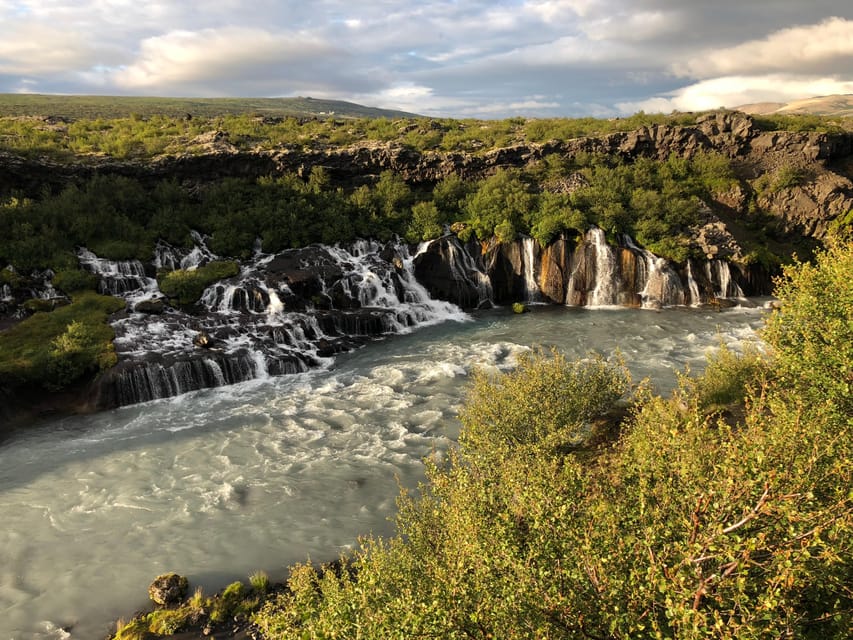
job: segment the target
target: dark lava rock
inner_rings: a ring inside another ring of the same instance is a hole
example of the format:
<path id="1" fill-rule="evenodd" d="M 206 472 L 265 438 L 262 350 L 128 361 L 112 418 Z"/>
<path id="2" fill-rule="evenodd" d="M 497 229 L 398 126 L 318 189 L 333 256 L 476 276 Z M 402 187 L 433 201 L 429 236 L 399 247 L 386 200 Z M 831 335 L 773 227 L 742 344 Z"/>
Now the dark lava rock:
<path id="1" fill-rule="evenodd" d="M 196 347 L 208 349 L 213 346 L 213 340 L 210 335 L 203 331 L 200 331 L 193 339 L 193 343 Z"/>
<path id="2" fill-rule="evenodd" d="M 188 589 L 188 579 L 175 573 L 158 575 L 148 588 L 148 592 L 150 599 L 158 605 L 169 606 L 173 606 L 180 603 L 186 597 Z"/>
<path id="3" fill-rule="evenodd" d="M 139 301 L 134 307 L 135 312 L 158 315 L 164 313 L 165 309 L 165 303 L 164 299 L 153 298 Z"/>

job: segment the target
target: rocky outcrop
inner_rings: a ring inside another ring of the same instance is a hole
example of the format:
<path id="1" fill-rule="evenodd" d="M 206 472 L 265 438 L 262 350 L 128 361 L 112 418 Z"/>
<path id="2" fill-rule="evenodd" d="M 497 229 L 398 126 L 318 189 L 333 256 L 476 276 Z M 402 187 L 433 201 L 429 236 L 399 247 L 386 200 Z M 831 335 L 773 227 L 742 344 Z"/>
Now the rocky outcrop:
<path id="1" fill-rule="evenodd" d="M 769 191 L 759 196 L 758 203 L 761 208 L 775 214 L 779 221 L 779 229 L 790 236 L 802 235 L 820 239 L 825 237 L 832 221 L 853 209 L 853 182 L 847 177 L 828 171 L 821 171 L 812 177 L 804 179 L 802 184 Z"/>

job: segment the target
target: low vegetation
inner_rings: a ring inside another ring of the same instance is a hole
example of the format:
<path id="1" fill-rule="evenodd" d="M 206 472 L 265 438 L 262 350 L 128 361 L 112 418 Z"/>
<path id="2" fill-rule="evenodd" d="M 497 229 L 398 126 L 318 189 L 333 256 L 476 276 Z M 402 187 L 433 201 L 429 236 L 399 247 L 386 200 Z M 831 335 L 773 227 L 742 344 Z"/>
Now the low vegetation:
<path id="1" fill-rule="evenodd" d="M 250 576 L 248 584 L 238 581 L 233 582 L 219 593 L 211 596 L 205 596 L 201 588 L 197 588 L 194 594 L 176 606 L 164 606 L 137 616 L 129 622 L 119 621 L 113 639 L 118 640 L 145 640 L 155 637 L 172 635 L 190 628 L 207 629 L 206 636 L 218 628 L 232 628 L 235 622 L 240 626 L 248 626 L 250 617 L 259 609 L 264 599 L 270 594 L 271 584 L 266 573 L 259 571 Z"/>
<path id="2" fill-rule="evenodd" d="M 665 125 L 692 126 L 706 113 L 638 114 L 614 119 L 578 118 L 530 119 L 519 117 L 497 120 L 423 118 L 406 113 L 373 109 L 349 103 L 302 98 L 282 99 L 214 99 L 102 98 L 87 96 L 0 95 L 0 147 L 27 156 L 48 156 L 61 159 L 107 156 L 120 159 L 144 159 L 162 155 L 179 155 L 202 152 L 212 140 L 243 151 L 288 147 L 315 148 L 379 141 L 393 141 L 417 151 L 460 151 L 480 153 L 515 144 L 544 142 L 630 131 L 644 126 Z M 767 130 L 838 132 L 849 131 L 853 125 L 849 119 L 803 114 L 754 116 L 757 127 Z"/>
<path id="3" fill-rule="evenodd" d="M 40 385 L 49 390 L 54 390 L 68 386 L 84 376 L 109 368 L 117 362 L 113 344 L 115 333 L 107 322 L 108 316 L 125 307 L 124 301 L 108 296 L 102 296 L 90 291 L 79 291 L 72 296 L 72 303 L 49 312 L 38 312 L 0 335 L 0 386 L 11 388 L 24 384 Z"/>
<path id="4" fill-rule="evenodd" d="M 239 267 L 237 263 L 232 261 L 215 261 L 191 270 L 177 269 L 159 274 L 158 283 L 161 292 L 173 299 L 180 305 L 185 306 L 193 304 L 197 302 L 206 288 L 220 280 L 234 276 L 239 273 Z"/>
<path id="5" fill-rule="evenodd" d="M 294 175 L 254 180 L 229 177 L 191 192 L 171 180 L 148 184 L 126 177 L 105 174 L 38 199 L 11 198 L 0 204 L 0 224 L 6 231 L 0 238 L 0 263 L 13 264 L 21 273 L 47 268 L 62 271 L 76 268 L 76 247 L 85 246 L 100 256 L 116 260 L 136 259 L 150 260 L 155 243 L 161 239 L 178 246 L 191 246 L 191 228 L 211 235 L 210 248 L 219 255 L 237 258 L 249 257 L 259 237 L 265 252 L 276 252 L 317 242 L 330 244 L 367 236 L 387 240 L 397 235 L 414 242 L 439 236 L 445 226 L 458 222 L 482 239 L 495 235 L 504 242 L 521 233 L 531 234 L 545 245 L 561 232 L 581 234 L 594 224 L 611 234 L 628 233 L 653 252 L 681 262 L 689 255 L 688 239 L 690 228 L 700 220 L 701 202 L 737 183 L 728 160 L 717 154 L 701 154 L 689 160 L 673 157 L 663 162 L 640 158 L 630 163 L 608 156 L 582 155 L 571 159 L 555 154 L 525 169 L 505 169 L 481 180 L 464 180 L 453 174 L 432 185 L 409 186 L 400 175 L 386 170 L 374 183 L 347 190 L 332 186 L 325 170 L 316 167 L 305 180 Z M 563 186 L 570 181 L 576 186 L 569 192 Z"/>

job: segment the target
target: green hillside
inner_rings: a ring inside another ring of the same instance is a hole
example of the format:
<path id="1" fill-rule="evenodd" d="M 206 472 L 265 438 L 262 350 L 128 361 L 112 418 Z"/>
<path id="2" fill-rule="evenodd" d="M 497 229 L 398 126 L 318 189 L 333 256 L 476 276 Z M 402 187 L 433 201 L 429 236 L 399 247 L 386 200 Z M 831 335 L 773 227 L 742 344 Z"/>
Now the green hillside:
<path id="1" fill-rule="evenodd" d="M 95 96 L 28 94 L 0 94 L 0 116 L 51 116 L 71 119 L 90 118 L 125 118 L 135 114 L 142 116 L 160 115 L 174 117 L 209 117 L 250 114 L 272 117 L 286 117 L 385 118 L 415 117 L 415 114 L 392 110 L 374 108 L 344 101 L 317 99 L 309 97 L 279 98 L 177 98 L 122 96 Z"/>

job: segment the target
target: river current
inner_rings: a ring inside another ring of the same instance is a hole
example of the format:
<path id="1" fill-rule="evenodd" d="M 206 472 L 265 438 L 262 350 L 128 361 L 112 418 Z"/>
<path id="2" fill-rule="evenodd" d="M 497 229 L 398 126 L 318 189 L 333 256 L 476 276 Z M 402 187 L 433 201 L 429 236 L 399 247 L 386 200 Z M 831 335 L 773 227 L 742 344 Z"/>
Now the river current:
<path id="1" fill-rule="evenodd" d="M 326 368 L 303 374 L 266 378 L 91 415 L 46 422 L 17 432 L 0 446 L 0 640 L 103 638 L 113 629 L 115 620 L 147 605 L 146 585 L 159 573 L 176 570 L 209 592 L 262 568 L 274 579 L 283 579 L 290 564 L 310 558 L 319 562 L 333 560 L 365 533 L 390 534 L 399 486 L 414 487 L 423 477 L 422 458 L 450 446 L 459 431 L 455 413 L 463 397 L 472 368 L 510 369 L 520 353 L 534 345 L 555 346 L 574 358 L 593 350 L 609 355 L 620 349 L 636 381 L 648 376 L 662 393 L 674 386 L 676 370 L 701 371 L 707 353 L 723 342 L 737 348 L 754 338 L 764 313 L 759 305 L 721 311 L 675 308 L 660 311 L 533 306 L 532 313 L 517 315 L 501 309 L 472 315 L 467 322 L 448 322 L 371 343 L 355 352 L 338 356 Z"/>

